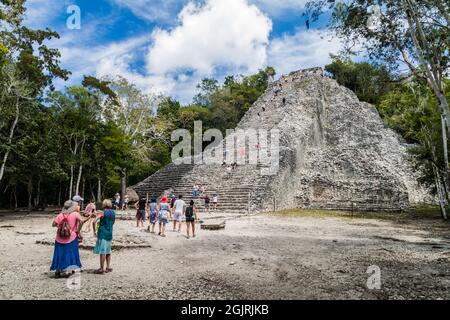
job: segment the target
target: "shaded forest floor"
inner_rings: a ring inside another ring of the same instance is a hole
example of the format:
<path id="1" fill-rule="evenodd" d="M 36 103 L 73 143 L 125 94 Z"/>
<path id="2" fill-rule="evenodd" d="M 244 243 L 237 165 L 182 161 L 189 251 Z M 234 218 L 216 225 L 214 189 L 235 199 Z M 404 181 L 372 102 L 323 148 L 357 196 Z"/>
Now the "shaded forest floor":
<path id="1" fill-rule="evenodd" d="M 113 273 L 101 276 L 92 273 L 98 266 L 98 258 L 88 249 L 95 243 L 91 234 L 85 234 L 84 249 L 80 251 L 83 268 L 79 290 L 70 290 L 66 284 L 74 279 L 54 279 L 49 270 L 53 249 L 51 245 L 55 231 L 51 227 L 52 215 L 47 212 L 25 214 L 0 212 L 0 299 L 89 299 L 93 297 L 105 299 L 450 299 L 450 223 L 443 222 L 435 211 L 422 208 L 414 214 L 359 214 L 296 210 L 229 219 L 224 230 L 216 231 L 199 230 L 196 238 L 187 239 L 184 235 L 169 230 L 165 239 L 135 227 L 134 221 L 118 220 L 115 231 L 115 250 L 112 257 Z M 366 285 L 369 276 L 367 269 L 371 266 L 378 266 L 381 271 L 381 290 L 369 290 Z"/>

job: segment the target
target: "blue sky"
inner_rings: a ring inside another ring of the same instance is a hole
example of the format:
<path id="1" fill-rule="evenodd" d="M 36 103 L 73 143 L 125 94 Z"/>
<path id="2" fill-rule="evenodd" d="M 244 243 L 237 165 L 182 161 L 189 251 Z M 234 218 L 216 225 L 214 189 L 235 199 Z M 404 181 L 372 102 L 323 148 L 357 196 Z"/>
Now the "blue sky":
<path id="1" fill-rule="evenodd" d="M 56 86 L 61 87 L 79 83 L 85 74 L 101 77 L 120 75 L 130 80 L 146 92 L 170 95 L 186 103 L 190 102 L 196 91 L 196 85 L 203 77 L 214 77 L 221 80 L 228 74 L 251 74 L 269 65 L 275 67 L 279 75 L 302 68 L 321 66 L 329 62 L 329 54 L 338 52 L 342 45 L 340 41 L 329 34 L 326 29 L 326 18 L 312 25 L 310 30 L 306 29 L 305 19 L 302 15 L 306 0 L 204 0 L 198 1 L 176 0 L 28 0 L 26 24 L 34 28 L 50 27 L 61 35 L 60 39 L 51 41 L 50 46 L 60 48 L 62 65 L 73 73 L 68 82 L 59 81 Z M 66 24 L 68 17 L 67 8 L 71 5 L 77 5 L 81 11 L 81 30 L 70 30 Z"/>

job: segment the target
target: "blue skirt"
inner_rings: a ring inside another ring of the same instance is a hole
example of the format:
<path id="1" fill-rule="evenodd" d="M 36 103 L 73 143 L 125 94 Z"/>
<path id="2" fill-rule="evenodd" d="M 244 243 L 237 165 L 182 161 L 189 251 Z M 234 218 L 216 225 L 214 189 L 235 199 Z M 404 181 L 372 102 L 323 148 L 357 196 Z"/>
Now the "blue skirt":
<path id="1" fill-rule="evenodd" d="M 98 238 L 95 246 L 93 250 L 94 254 L 103 254 L 101 255 L 107 254 L 111 254 L 112 252 L 112 241 L 110 241 L 103 239 Z"/>
<path id="2" fill-rule="evenodd" d="M 78 269 L 82 267 L 79 254 L 79 248 L 78 239 L 75 240 L 68 244 L 61 244 L 55 241 L 54 251 L 52 263 L 50 269 L 52 271 L 63 271 L 69 268 L 74 269 Z"/>

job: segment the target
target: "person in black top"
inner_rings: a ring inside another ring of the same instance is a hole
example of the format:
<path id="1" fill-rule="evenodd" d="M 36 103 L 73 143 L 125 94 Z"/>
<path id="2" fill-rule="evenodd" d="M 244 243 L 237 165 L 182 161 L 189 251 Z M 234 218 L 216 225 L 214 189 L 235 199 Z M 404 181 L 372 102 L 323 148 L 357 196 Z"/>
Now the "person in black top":
<path id="1" fill-rule="evenodd" d="M 143 228 L 144 226 L 144 222 L 146 217 L 147 201 L 145 197 L 142 197 L 136 205 L 137 212 L 136 217 L 136 227 L 138 227 L 141 225 Z"/>
<path id="2" fill-rule="evenodd" d="M 210 205 L 210 196 L 209 198 L 208 194 L 205 194 L 204 198 L 205 208 L 205 212 L 208 213 L 209 213 Z"/>
<path id="3" fill-rule="evenodd" d="M 190 204 L 186 209 L 185 214 L 186 223 L 187 227 L 187 237 L 189 240 L 190 236 L 190 225 L 192 228 L 192 236 L 195 237 L 195 222 L 197 218 L 193 199 L 192 201 L 191 199 Z"/>

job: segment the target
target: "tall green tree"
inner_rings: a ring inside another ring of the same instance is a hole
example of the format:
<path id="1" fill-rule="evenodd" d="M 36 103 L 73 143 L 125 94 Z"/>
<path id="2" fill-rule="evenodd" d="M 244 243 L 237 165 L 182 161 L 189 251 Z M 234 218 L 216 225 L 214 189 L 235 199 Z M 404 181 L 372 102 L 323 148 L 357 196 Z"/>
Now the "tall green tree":
<path id="1" fill-rule="evenodd" d="M 331 64 L 325 66 L 325 70 L 329 72 L 338 83 L 352 90 L 358 97 L 362 101 L 377 105 L 379 102 L 381 97 L 392 89 L 394 85 L 394 80 L 389 71 L 382 66 L 376 66 L 367 62 L 356 63 L 349 60 L 345 60 L 333 55 L 333 60 Z"/>
<path id="2" fill-rule="evenodd" d="M 131 142 L 134 149 L 132 156 L 137 157 L 140 161 L 147 160 L 151 158 L 150 154 L 152 150 L 152 139 L 157 136 L 158 127 L 153 120 L 157 103 L 159 97 L 154 96 L 144 93 L 126 79 L 120 76 L 114 79 L 105 79 L 110 83 L 109 86 L 115 95 L 115 99 L 110 102 L 104 110 L 104 116 L 115 123 L 124 133 Z M 130 158 L 121 169 L 121 190 L 122 200 L 126 192 L 128 173 L 133 159 Z"/>
<path id="3" fill-rule="evenodd" d="M 26 10 L 24 6 L 25 1 L 21 0 L 16 1 L 6 0 L 0 0 L 0 92 L 2 119 L 0 123 L 0 136 L 7 137 L 3 143 L 0 152 L 1 159 L 0 170 L 0 184 L 3 179 L 6 166 L 14 145 L 14 140 L 17 128 L 21 123 L 21 118 L 27 118 L 27 113 L 33 111 L 32 104 L 37 103 L 46 87 L 52 87 L 52 80 L 56 77 L 66 79 L 69 73 L 59 66 L 60 51 L 48 47 L 44 42 L 53 38 L 59 38 L 58 34 L 48 29 L 44 30 L 33 30 L 23 26 L 23 18 Z"/>
<path id="4" fill-rule="evenodd" d="M 402 83 L 390 92 L 381 98 L 378 108 L 386 123 L 401 134 L 406 140 L 417 145 L 411 150 L 419 178 L 419 182 L 432 189 L 439 197 L 443 216 L 445 216 L 445 178 L 446 167 L 443 156 L 444 150 L 441 141 L 442 137 L 440 112 L 437 107 L 439 103 L 429 87 L 424 85 L 412 78 Z M 445 94 L 450 100 L 450 86 L 446 86 Z M 450 81 L 446 80 L 448 85 Z"/>

